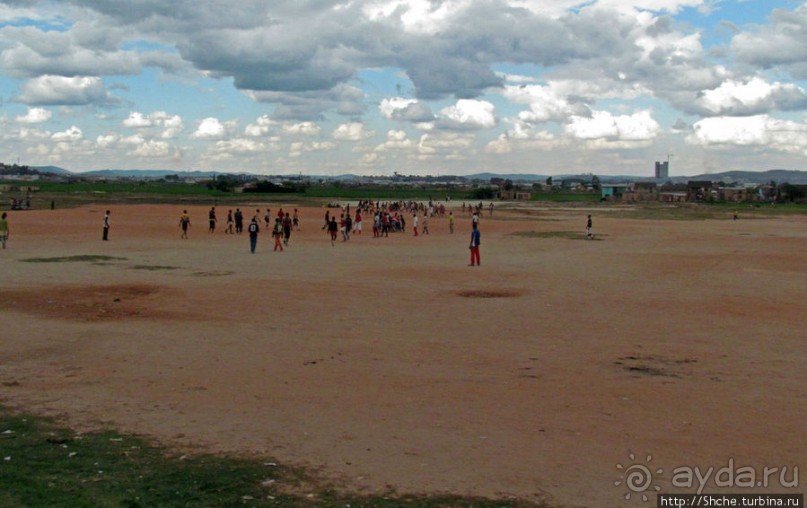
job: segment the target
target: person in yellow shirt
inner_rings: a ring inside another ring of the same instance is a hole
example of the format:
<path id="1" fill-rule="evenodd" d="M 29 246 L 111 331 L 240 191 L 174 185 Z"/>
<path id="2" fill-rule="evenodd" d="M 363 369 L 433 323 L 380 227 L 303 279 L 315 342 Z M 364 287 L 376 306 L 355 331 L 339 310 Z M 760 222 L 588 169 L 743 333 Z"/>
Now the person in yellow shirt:
<path id="1" fill-rule="evenodd" d="M 183 210 L 180 219 L 179 224 L 182 230 L 181 239 L 188 239 L 188 229 L 190 226 L 190 219 L 187 210 Z"/>

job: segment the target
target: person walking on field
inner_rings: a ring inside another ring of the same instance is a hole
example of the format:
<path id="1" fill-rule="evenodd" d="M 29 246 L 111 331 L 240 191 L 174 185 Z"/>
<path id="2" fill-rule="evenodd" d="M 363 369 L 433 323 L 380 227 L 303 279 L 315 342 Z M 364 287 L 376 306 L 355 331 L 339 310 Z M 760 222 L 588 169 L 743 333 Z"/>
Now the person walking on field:
<path id="1" fill-rule="evenodd" d="M 335 214 L 330 218 L 330 222 L 328 224 L 328 231 L 330 235 L 331 241 L 332 246 L 334 246 L 338 234 L 339 226 L 336 221 Z"/>
<path id="2" fill-rule="evenodd" d="M 586 238 L 589 239 L 593 239 L 592 226 L 592 219 L 591 215 L 588 215 L 586 227 Z"/>
<path id="3" fill-rule="evenodd" d="M 282 220 L 283 240 L 284 245 L 288 246 L 292 228 L 292 220 L 289 213 L 287 212 Z"/>
<path id="4" fill-rule="evenodd" d="M 243 231 L 243 214 L 238 207 L 234 215 L 235 223 L 235 230 L 236 234 L 240 235 Z"/>
<path id="5" fill-rule="evenodd" d="M 188 239 L 188 229 L 191 225 L 189 216 L 186 209 L 182 212 L 179 223 L 182 231 L 181 236 L 182 239 Z"/>
<path id="6" fill-rule="evenodd" d="M 6 244 L 10 234 L 9 225 L 7 218 L 7 213 L 3 212 L 0 216 L 0 244 L 2 244 L 2 249 L 6 249 Z"/>
<path id="7" fill-rule="evenodd" d="M 362 217 L 360 211 L 361 210 L 357 207 L 355 214 L 355 219 L 353 223 L 353 230 L 354 230 L 356 234 L 361 235 L 362 229 Z"/>
<path id="8" fill-rule="evenodd" d="M 429 232 L 429 215 L 425 214 L 423 218 L 422 227 L 423 234 L 427 235 L 431 234 Z"/>
<path id="9" fill-rule="evenodd" d="M 299 225 L 299 220 L 298 209 L 296 208 L 294 209 L 293 218 L 293 229 L 297 231 L 299 231 L 300 230 Z"/>
<path id="10" fill-rule="evenodd" d="M 413 214 L 413 232 L 414 230 L 413 236 L 417 237 L 418 235 L 418 223 L 419 221 L 417 213 Z"/>
<path id="11" fill-rule="evenodd" d="M 478 227 L 476 223 L 474 223 L 471 235 L 470 245 L 469 245 L 471 261 L 469 266 L 474 266 L 475 262 L 477 266 L 481 265 L 479 248 L 480 244 L 480 233 Z"/>
<path id="12" fill-rule="evenodd" d="M 209 212 L 209 233 L 214 233 L 215 231 L 217 220 L 216 216 L 215 207 L 211 207 L 210 211 Z"/>
<path id="13" fill-rule="evenodd" d="M 282 239 L 283 237 L 283 226 L 280 218 L 276 218 L 274 227 L 272 231 L 272 235 L 275 241 L 273 251 L 277 251 L 279 249 L 282 253 L 283 249 Z"/>
<path id="14" fill-rule="evenodd" d="M 257 219 L 253 217 L 248 227 L 248 231 L 250 240 L 250 250 L 253 255 L 256 248 L 259 231 L 259 225 Z"/>
<path id="15" fill-rule="evenodd" d="M 453 215 L 453 212 L 449 212 L 449 226 L 450 234 L 453 234 L 454 232 L 454 227 L 455 219 Z"/>
<path id="16" fill-rule="evenodd" d="M 230 209 L 227 216 L 226 227 L 224 231 L 225 234 L 234 234 L 234 229 L 233 231 L 234 224 L 233 213 L 231 209 Z"/>
<path id="17" fill-rule="evenodd" d="M 104 241 L 108 241 L 108 238 L 110 226 L 110 210 L 106 210 L 103 221 L 103 225 L 102 240 Z"/>

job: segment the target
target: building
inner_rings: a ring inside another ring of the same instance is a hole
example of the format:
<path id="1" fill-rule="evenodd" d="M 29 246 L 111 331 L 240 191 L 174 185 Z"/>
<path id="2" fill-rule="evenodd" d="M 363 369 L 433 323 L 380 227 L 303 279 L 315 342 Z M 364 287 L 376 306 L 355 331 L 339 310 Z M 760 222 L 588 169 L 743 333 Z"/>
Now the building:
<path id="1" fill-rule="evenodd" d="M 523 200 L 527 201 L 531 200 L 532 193 L 528 191 L 513 189 L 509 190 L 500 190 L 498 193 L 498 200 Z"/>
<path id="2" fill-rule="evenodd" d="M 656 182 L 636 182 L 631 185 L 627 192 L 622 193 L 622 201 L 625 202 L 653 201 L 659 201 L 659 191 Z"/>
<path id="3" fill-rule="evenodd" d="M 713 183 L 710 181 L 693 181 L 691 180 L 687 182 L 687 201 L 692 202 L 698 202 L 709 201 L 714 199 L 713 193 L 716 194 L 713 190 Z"/>
<path id="4" fill-rule="evenodd" d="M 655 179 L 667 179 L 669 176 L 669 161 L 662 162 L 656 161 L 655 164 Z"/>
<path id="5" fill-rule="evenodd" d="M 601 193 L 601 200 L 607 200 L 612 201 L 621 200 L 624 193 L 628 191 L 629 187 L 629 183 L 620 183 L 616 184 L 602 184 L 600 189 Z"/>

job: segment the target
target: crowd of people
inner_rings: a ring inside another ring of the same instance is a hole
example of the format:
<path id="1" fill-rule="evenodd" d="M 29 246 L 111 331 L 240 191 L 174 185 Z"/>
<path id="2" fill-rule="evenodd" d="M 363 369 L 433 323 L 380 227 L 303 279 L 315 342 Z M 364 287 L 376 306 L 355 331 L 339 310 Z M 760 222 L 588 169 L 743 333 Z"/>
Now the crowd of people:
<path id="1" fill-rule="evenodd" d="M 389 237 L 389 233 L 406 233 L 407 222 L 405 215 L 412 214 L 412 236 L 430 235 L 430 219 L 436 217 L 447 217 L 449 234 L 455 234 L 455 217 L 453 211 L 447 211 L 443 203 L 406 201 L 383 201 L 362 200 L 351 210 L 351 204 L 342 205 L 329 203 L 325 213 L 322 230 L 327 232 L 333 247 L 341 235 L 341 242 L 348 242 L 352 235 L 362 235 L 364 216 L 372 217 L 372 238 Z M 270 208 L 256 209 L 247 228 L 251 252 L 255 253 L 262 217 L 265 230 L 271 233 L 274 240 L 273 251 L 282 251 L 289 246 L 292 231 L 300 231 L 300 217 L 297 207 L 291 212 L 279 209 L 272 220 L 273 215 Z M 461 209 L 463 214 L 470 213 L 472 229 L 469 247 L 471 254 L 470 266 L 479 266 L 481 236 L 479 224 L 481 214 L 484 208 L 481 202 L 475 205 L 462 203 Z M 224 234 L 241 235 L 244 230 L 244 213 L 239 208 L 228 210 Z M 180 239 L 188 239 L 191 220 L 187 210 L 183 210 L 179 220 Z M 5 250 L 9 234 L 8 214 L 4 213 L 0 219 L 0 243 Z M 216 207 L 211 207 L 208 213 L 208 233 L 215 233 L 218 221 Z M 110 209 L 104 213 L 102 239 L 108 242 L 110 227 Z M 591 214 L 586 220 L 586 239 L 593 239 Z M 491 201 L 488 208 L 489 214 L 493 214 L 494 205 Z M 338 223 L 336 213 L 331 213 L 334 208 L 340 212 Z"/>

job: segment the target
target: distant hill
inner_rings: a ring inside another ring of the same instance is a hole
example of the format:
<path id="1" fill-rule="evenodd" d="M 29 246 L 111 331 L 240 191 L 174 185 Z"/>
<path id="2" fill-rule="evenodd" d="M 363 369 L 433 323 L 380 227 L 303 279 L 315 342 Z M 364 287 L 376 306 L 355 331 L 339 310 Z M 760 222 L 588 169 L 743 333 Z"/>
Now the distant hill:
<path id="1" fill-rule="evenodd" d="M 81 176 L 98 177 L 104 177 L 111 178 L 116 177 L 139 178 L 162 178 L 168 175 L 178 174 L 185 177 L 196 178 L 206 178 L 225 173 L 220 172 L 204 171 L 149 170 L 137 169 L 123 170 L 107 169 L 102 170 L 98 170 L 81 173 Z"/>
<path id="2" fill-rule="evenodd" d="M 777 183 L 807 184 L 807 171 L 775 169 L 760 172 L 752 171 L 730 171 L 689 176 L 672 176 L 668 179 L 674 182 L 685 182 L 689 180 L 706 180 L 742 184 L 763 184 L 773 181 Z M 33 166 L 29 168 L 41 173 L 49 173 L 57 175 L 70 175 L 103 178 L 160 178 L 175 174 L 191 178 L 208 178 L 218 175 L 226 175 L 231 174 L 226 172 L 128 169 L 108 169 L 77 173 L 55 166 Z M 467 179 L 488 181 L 493 178 L 509 179 L 513 181 L 534 182 L 545 182 L 549 176 L 530 173 L 500 173 L 484 172 L 462 176 Z M 615 175 L 597 175 L 602 183 L 610 183 L 640 181 L 656 181 L 653 177 L 645 176 Z M 353 174 L 344 174 L 335 176 L 313 175 L 304 175 L 308 178 L 315 179 L 346 181 L 364 178 Z M 591 174 L 567 174 L 565 175 L 551 175 L 554 181 L 558 182 L 565 179 L 590 179 Z"/>
<path id="3" fill-rule="evenodd" d="M 30 168 L 36 170 L 42 173 L 47 173 L 59 175 L 67 175 L 72 173 L 65 169 L 59 167 L 53 166 L 35 166 Z"/>
<path id="4" fill-rule="evenodd" d="M 515 181 L 545 181 L 549 176 L 534 174 L 501 174 L 486 172 L 482 173 L 478 173 L 465 176 L 468 179 L 489 180 L 492 178 L 498 178 L 507 179 Z M 563 177 L 555 176 L 553 178 L 561 178 Z"/>
<path id="5" fill-rule="evenodd" d="M 775 169 L 762 172 L 744 171 L 731 171 L 716 173 L 711 173 L 688 177 L 679 177 L 688 180 L 701 180 L 722 181 L 728 183 L 746 183 L 763 184 L 773 181 L 778 184 L 782 183 L 799 184 L 807 184 L 807 172 L 803 171 Z M 680 178 L 675 176 L 674 181 Z"/>

